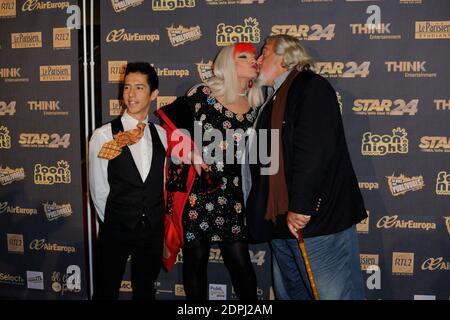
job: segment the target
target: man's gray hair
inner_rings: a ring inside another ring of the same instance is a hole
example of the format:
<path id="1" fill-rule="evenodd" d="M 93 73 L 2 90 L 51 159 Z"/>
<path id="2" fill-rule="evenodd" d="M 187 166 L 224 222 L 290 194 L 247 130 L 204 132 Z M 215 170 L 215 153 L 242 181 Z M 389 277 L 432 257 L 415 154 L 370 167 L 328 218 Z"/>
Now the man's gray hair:
<path id="1" fill-rule="evenodd" d="M 289 70 L 294 69 L 292 68 L 297 67 L 300 69 L 313 67 L 314 63 L 313 59 L 309 55 L 298 39 L 294 37 L 287 35 L 273 35 L 266 38 L 266 43 L 273 43 L 273 51 L 278 55 L 283 56 L 283 67 Z"/>

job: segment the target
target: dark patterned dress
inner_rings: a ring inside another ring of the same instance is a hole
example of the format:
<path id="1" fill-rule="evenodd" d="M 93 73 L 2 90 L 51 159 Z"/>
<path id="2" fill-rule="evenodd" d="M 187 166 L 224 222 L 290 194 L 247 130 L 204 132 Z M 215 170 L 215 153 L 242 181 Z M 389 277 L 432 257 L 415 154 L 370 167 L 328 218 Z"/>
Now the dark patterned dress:
<path id="1" fill-rule="evenodd" d="M 210 193 L 202 193 L 201 180 L 197 175 L 183 213 L 183 224 L 185 241 L 207 239 L 214 242 L 244 240 L 246 237 L 245 216 L 241 176 L 241 166 L 238 162 L 243 153 L 248 129 L 252 127 L 257 112 L 252 109 L 244 114 L 233 113 L 216 100 L 211 94 L 210 88 L 203 86 L 199 86 L 188 93 L 189 106 L 194 114 L 194 119 L 200 123 L 196 124 L 203 127 L 202 133 L 204 138 L 214 137 L 213 128 L 221 131 L 223 140 L 218 141 L 214 138 L 209 141 L 203 141 L 202 148 L 204 161 L 210 165 L 210 172 L 221 184 L 216 190 Z M 228 157 L 233 159 L 232 163 L 225 159 L 228 151 Z M 219 152 L 223 156 L 221 160 L 217 161 Z M 227 139 L 227 128 L 235 132 L 228 131 L 229 139 Z M 217 160 L 211 164 L 212 159 Z"/>

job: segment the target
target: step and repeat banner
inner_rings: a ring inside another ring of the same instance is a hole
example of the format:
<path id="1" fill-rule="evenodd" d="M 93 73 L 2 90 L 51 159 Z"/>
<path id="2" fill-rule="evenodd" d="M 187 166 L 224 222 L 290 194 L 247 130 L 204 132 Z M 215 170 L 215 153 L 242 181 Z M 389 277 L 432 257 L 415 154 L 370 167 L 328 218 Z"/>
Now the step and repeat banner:
<path id="1" fill-rule="evenodd" d="M 41 299 L 86 299 L 88 294 L 85 261 L 86 250 L 84 237 L 82 189 L 81 183 L 80 112 L 78 30 L 71 30 L 66 27 L 74 17 L 66 12 L 71 5 L 78 5 L 77 1 L 0 0 L 0 244 L 0 298 Z"/>
<path id="2" fill-rule="evenodd" d="M 160 78 L 160 96 L 152 109 L 169 103 L 177 96 L 183 95 L 190 87 L 212 76 L 212 62 L 220 47 L 240 41 L 251 42 L 260 49 L 266 36 L 273 34 L 288 34 L 299 38 L 317 62 L 316 70 L 333 84 L 340 102 L 349 146 L 369 215 L 358 227 L 361 250 L 361 270 L 366 282 L 368 299 L 450 299 L 450 257 L 450 95 L 449 76 L 450 2 L 443 0 L 382 0 L 378 1 L 350 0 L 253 0 L 113 0 L 101 2 L 101 44 L 102 106 L 103 122 L 108 122 L 121 113 L 119 86 L 123 78 L 125 64 L 129 61 L 147 61 L 154 65 Z M 235 296 L 218 247 L 211 249 L 209 269 L 210 299 L 231 299 Z M 272 289 L 270 251 L 266 245 L 251 246 L 251 256 L 258 278 L 259 299 L 273 298 Z M 172 273 L 162 272 L 158 285 L 160 299 L 182 299 L 184 294 L 181 272 L 182 254 Z M 128 272 L 122 286 L 123 298 L 128 298 L 131 291 Z"/>

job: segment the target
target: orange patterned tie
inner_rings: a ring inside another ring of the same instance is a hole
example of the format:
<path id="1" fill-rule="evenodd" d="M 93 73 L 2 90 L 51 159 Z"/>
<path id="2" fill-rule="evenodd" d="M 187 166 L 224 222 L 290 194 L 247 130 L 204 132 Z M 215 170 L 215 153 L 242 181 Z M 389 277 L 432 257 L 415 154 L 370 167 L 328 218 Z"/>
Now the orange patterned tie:
<path id="1" fill-rule="evenodd" d="M 137 143 L 143 136 L 144 134 L 145 123 L 139 122 L 137 128 L 129 130 L 124 132 L 120 131 L 113 136 L 113 140 L 105 143 L 98 154 L 98 157 L 108 160 L 112 160 L 121 154 L 123 146 L 130 145 Z"/>

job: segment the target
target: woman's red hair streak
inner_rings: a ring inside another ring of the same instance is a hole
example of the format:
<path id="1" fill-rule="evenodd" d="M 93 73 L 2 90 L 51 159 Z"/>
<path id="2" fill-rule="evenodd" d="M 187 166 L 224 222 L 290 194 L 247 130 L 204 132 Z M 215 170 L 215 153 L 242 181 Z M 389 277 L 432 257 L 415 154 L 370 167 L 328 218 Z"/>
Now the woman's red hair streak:
<path id="1" fill-rule="evenodd" d="M 255 56 L 256 54 L 256 49 L 252 44 L 244 42 L 239 42 L 234 45 L 234 56 L 238 55 L 240 53 L 245 52 L 249 52 L 254 54 Z"/>

